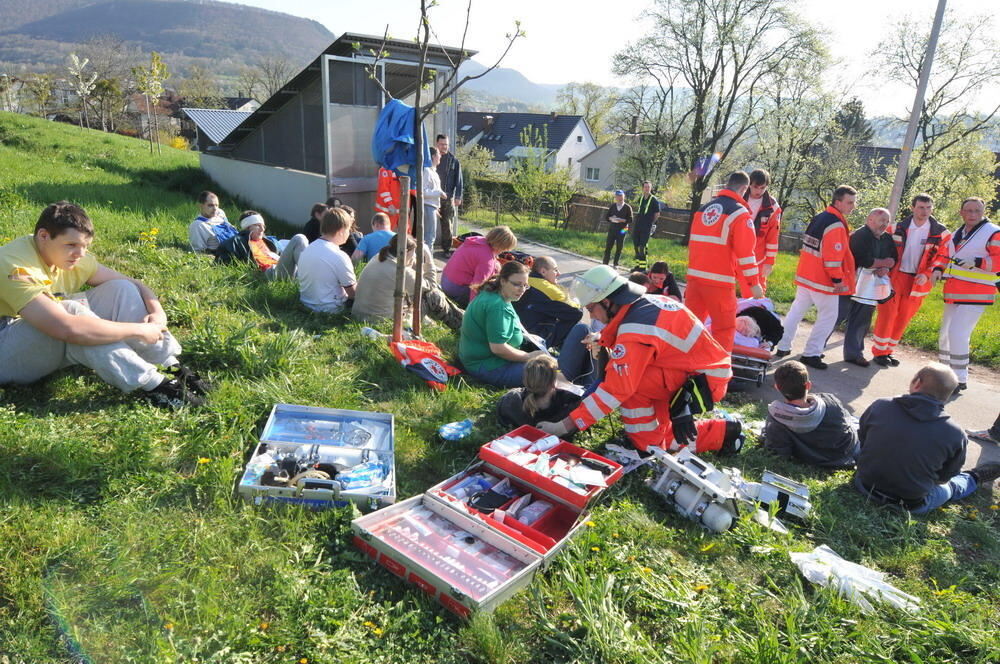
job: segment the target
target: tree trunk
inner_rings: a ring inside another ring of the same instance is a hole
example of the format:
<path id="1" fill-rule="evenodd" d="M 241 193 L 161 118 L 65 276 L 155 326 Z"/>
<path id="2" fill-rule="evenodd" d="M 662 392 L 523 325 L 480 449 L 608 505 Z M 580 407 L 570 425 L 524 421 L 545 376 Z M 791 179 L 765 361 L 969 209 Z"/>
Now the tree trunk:
<path id="1" fill-rule="evenodd" d="M 397 250 L 393 316 L 392 342 L 402 341 L 403 302 L 405 295 L 405 240 L 402 244 L 397 238 Z M 399 177 L 400 185 L 400 215 L 397 227 L 397 235 L 405 239 L 409 210 L 409 197 L 410 179 L 407 175 Z M 403 247 L 403 257 L 399 256 L 401 243 Z"/>
<path id="2" fill-rule="evenodd" d="M 149 140 L 149 144 L 151 155 L 153 152 L 153 122 L 152 115 L 150 111 L 150 106 L 149 95 L 145 94 L 146 103 L 147 109 L 147 136 Z"/>

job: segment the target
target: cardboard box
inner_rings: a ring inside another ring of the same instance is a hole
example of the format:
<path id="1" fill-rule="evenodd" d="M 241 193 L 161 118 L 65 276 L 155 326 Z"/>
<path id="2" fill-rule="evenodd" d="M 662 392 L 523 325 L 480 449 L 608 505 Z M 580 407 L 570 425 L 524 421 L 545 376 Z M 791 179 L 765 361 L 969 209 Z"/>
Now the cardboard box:
<path id="1" fill-rule="evenodd" d="M 478 462 L 431 488 L 423 494 L 352 521 L 355 545 L 371 558 L 401 578 L 418 587 L 454 613 L 467 618 L 474 610 L 490 611 L 531 582 L 535 574 L 546 566 L 583 526 L 589 517 L 588 507 L 607 488 L 596 486 L 582 492 L 574 491 L 526 467 L 515 464 L 491 447 L 492 440 L 480 449 Z M 608 487 L 622 477 L 621 466 L 587 450 L 560 441 L 549 452 L 564 455 L 563 460 L 575 457 L 589 460 L 608 469 L 603 481 Z M 547 436 L 540 430 L 522 426 L 506 436 L 518 436 L 529 444 Z M 484 488 L 504 479 L 517 497 L 505 497 Z M 481 507 L 493 497 L 495 509 L 475 509 L 470 502 Z"/>
<path id="2" fill-rule="evenodd" d="M 392 414 L 278 404 L 273 408 L 239 484 L 238 492 L 256 504 L 277 502 L 301 505 L 314 509 L 345 506 L 353 502 L 364 511 L 372 511 L 395 502 L 394 419 Z M 292 454 L 309 465 L 318 466 L 332 475 L 331 479 L 304 478 L 289 486 L 278 486 L 267 483 L 261 469 L 268 459 L 282 458 Z M 367 464 L 364 468 L 384 476 L 369 484 L 361 474 L 348 472 L 360 464 Z"/>

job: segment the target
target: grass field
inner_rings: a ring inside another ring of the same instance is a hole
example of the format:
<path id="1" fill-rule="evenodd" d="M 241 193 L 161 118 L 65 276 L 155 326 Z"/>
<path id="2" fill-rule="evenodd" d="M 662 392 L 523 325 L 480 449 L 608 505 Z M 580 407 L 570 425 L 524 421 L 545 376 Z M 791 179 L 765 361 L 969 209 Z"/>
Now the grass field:
<path id="1" fill-rule="evenodd" d="M 601 260 L 604 252 L 605 233 L 556 229 L 551 219 L 536 223 L 524 216 L 516 217 L 506 213 L 501 218 L 503 223 L 508 224 L 520 236 L 572 251 Z M 943 313 L 940 285 L 928 297 L 904 334 L 903 343 L 936 352 L 940 323 Z M 973 362 L 1000 369 L 1000 307 L 992 306 L 987 308 L 971 339 L 971 354 Z M 773 299 L 777 308 L 783 312 L 787 310 L 795 296 L 794 276 L 797 263 L 797 255 L 781 252 L 768 284 L 768 296 Z M 687 248 L 670 239 L 654 238 L 649 244 L 649 261 L 666 260 L 681 279 L 687 272 Z M 471 213 L 465 216 L 470 222 L 494 225 L 496 218 L 494 211 L 484 210 Z M 627 237 L 621 260 L 622 266 L 631 266 L 634 254 L 631 244 L 631 237 Z M 945 219 L 950 228 L 955 228 L 961 221 Z"/>
<path id="2" fill-rule="evenodd" d="M 351 548 L 348 509 L 323 512 L 252 507 L 234 496 L 234 483 L 272 405 L 278 402 L 390 412 L 395 414 L 400 498 L 416 494 L 467 465 L 478 446 L 500 432 L 490 416 L 498 391 L 457 381 L 443 394 L 434 393 L 402 371 L 385 351 L 361 338 L 358 325 L 339 317 L 310 315 L 299 307 L 295 284 L 267 282 L 243 266 L 219 267 L 184 250 L 194 194 L 206 185 L 194 155 L 165 149 L 162 157 L 151 157 L 142 142 L 0 113 L 0 239 L 28 233 L 42 206 L 59 198 L 73 199 L 88 208 L 99 229 L 92 251 L 106 264 L 144 279 L 159 293 L 189 362 L 219 385 L 206 408 L 173 413 L 158 410 L 109 388 L 85 370 L 67 369 L 32 387 L 3 387 L 0 396 L 0 658 L 4 664 L 97 663 L 318 663 L 757 662 L 980 662 L 1000 662 L 1000 543 L 997 506 L 986 494 L 923 519 L 866 507 L 849 485 L 850 474 L 810 470 L 752 449 L 732 462 L 753 479 L 766 467 L 809 484 L 814 512 L 786 538 L 744 521 L 725 535 L 711 536 L 675 514 L 644 486 L 640 471 L 614 487 L 592 513 L 592 523 L 531 586 L 491 615 L 460 622 Z M 847 558 L 889 573 L 893 583 L 923 600 L 922 613 L 911 615 L 881 606 L 869 615 L 835 593 L 808 584 L 790 562 L 787 552 L 808 550 L 825 543 Z M 478 419 L 472 438 L 444 444 L 434 437 L 437 425 L 469 416 Z M 620 428 L 612 417 L 579 439 L 595 448 Z M 428 335 L 450 354 L 457 344 L 448 332 L 433 328 Z M 723 405 L 753 418 L 762 408 L 735 399 Z M 231 214 L 240 207 L 223 193 L 223 204 Z"/>

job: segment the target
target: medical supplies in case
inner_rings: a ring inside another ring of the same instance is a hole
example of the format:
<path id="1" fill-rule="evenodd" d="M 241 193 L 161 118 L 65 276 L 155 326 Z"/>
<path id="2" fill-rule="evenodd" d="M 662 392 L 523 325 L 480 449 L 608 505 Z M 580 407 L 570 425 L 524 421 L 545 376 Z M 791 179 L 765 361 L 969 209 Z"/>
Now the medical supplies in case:
<path id="1" fill-rule="evenodd" d="M 273 408 L 239 484 L 238 492 L 255 503 L 276 502 L 298 504 L 317 509 L 348 505 L 351 501 L 367 512 L 395 502 L 394 423 L 392 414 L 278 404 Z"/>
<path id="2" fill-rule="evenodd" d="M 353 521 L 354 543 L 362 551 L 401 578 L 411 582 L 453 612 L 466 618 L 474 610 L 490 611 L 529 583 L 539 569 L 543 569 L 588 520 L 587 506 L 623 475 L 620 465 L 526 425 L 481 447 L 478 460 L 461 472 L 430 488 L 423 494 Z"/>

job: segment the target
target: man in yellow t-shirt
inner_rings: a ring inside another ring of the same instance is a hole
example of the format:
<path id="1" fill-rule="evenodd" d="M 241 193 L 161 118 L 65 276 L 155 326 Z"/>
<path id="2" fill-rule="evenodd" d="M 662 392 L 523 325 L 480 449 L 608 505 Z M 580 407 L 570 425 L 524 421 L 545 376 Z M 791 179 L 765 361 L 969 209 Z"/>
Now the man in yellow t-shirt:
<path id="1" fill-rule="evenodd" d="M 100 264 L 88 251 L 94 236 L 94 227 L 84 209 L 62 200 L 43 209 L 32 235 L 24 236 L 0 247 L 0 384 L 27 384 L 38 380 L 63 367 L 79 364 L 93 369 L 101 379 L 125 392 L 137 391 L 158 406 L 202 405 L 208 386 L 198 375 L 178 363 L 181 347 L 167 330 L 166 317 L 155 293 L 147 285 Z"/>

